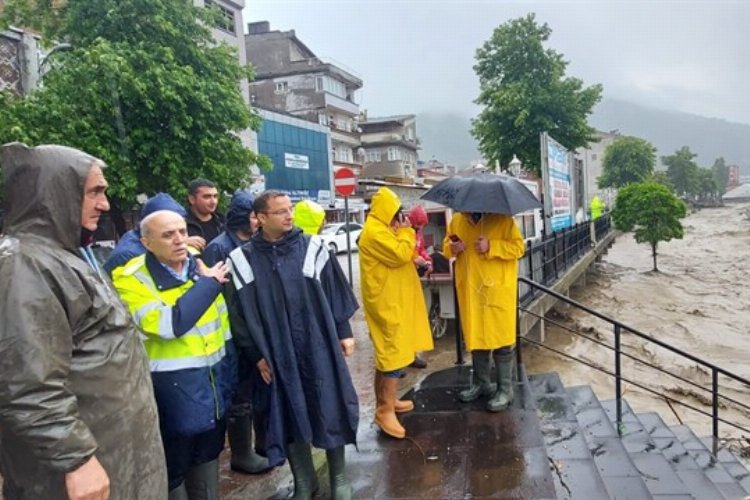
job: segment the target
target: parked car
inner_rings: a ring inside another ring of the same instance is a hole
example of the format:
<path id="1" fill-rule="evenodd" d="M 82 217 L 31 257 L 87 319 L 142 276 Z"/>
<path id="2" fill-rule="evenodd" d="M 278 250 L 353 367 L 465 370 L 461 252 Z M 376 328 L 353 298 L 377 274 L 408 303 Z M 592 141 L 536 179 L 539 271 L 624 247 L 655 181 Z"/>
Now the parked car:
<path id="1" fill-rule="evenodd" d="M 320 236 L 334 254 L 347 250 L 347 225 L 343 223 L 334 223 L 332 224 L 326 224 L 321 231 Z M 363 228 L 362 224 L 350 222 L 348 228 L 352 250 L 357 250 L 357 240 Z"/>

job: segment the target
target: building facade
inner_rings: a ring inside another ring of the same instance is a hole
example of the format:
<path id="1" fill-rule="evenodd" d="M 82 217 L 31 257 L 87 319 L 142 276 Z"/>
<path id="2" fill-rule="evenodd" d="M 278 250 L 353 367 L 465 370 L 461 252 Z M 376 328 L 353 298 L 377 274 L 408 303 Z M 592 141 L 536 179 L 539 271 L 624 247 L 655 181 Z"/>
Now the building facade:
<path id="1" fill-rule="evenodd" d="M 294 202 L 303 199 L 312 199 L 327 207 L 332 201 L 331 144 L 330 131 L 327 127 L 292 116 L 262 109 L 257 109 L 263 120 L 257 135 L 257 148 L 260 153 L 269 157 L 273 164 L 272 170 L 265 172 L 255 185 L 254 191 L 261 191 L 265 189 L 274 189 L 288 193 Z"/>
<path id="2" fill-rule="evenodd" d="M 362 178 L 373 179 L 387 179 L 412 183 L 417 177 L 418 152 L 420 148 L 420 143 L 416 133 L 416 115 L 405 115 L 377 118 L 368 118 L 363 114 L 360 121 L 362 150 L 364 150 L 364 166 L 362 172 Z"/>
<path id="3" fill-rule="evenodd" d="M 580 180 L 576 186 L 578 195 L 576 206 L 590 207 L 590 203 L 594 196 L 598 196 L 607 206 L 612 206 L 615 194 L 614 190 L 608 188 L 600 189 L 597 184 L 598 178 L 603 174 L 603 159 L 606 148 L 614 142 L 621 134 L 617 131 L 605 132 L 597 130 L 596 135 L 599 141 L 590 143 L 586 148 L 580 148 L 575 151 L 574 166 Z"/>
<path id="4" fill-rule="evenodd" d="M 336 64 L 322 60 L 297 38 L 294 31 L 271 31 L 268 21 L 249 23 L 245 41 L 246 53 L 256 72 L 255 80 L 250 83 L 250 103 L 263 108 L 290 114 L 300 118 L 329 128 L 331 137 L 331 148 L 334 168 L 345 166 L 353 169 L 357 175 L 361 172 L 363 153 L 360 148 L 359 107 L 356 101 L 356 92 L 364 84 L 358 76 Z"/>

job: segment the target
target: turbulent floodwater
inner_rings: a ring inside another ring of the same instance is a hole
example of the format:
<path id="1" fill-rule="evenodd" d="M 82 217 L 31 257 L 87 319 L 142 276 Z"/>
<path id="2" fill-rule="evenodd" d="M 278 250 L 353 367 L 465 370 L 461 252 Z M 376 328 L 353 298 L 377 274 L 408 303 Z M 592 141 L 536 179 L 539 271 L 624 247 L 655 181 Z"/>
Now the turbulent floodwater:
<path id="1" fill-rule="evenodd" d="M 750 380 L 750 221 L 744 217 L 749 205 L 702 210 L 683 219 L 684 239 L 659 244 L 657 262 L 660 272 L 653 272 L 649 245 L 638 245 L 631 234 L 620 235 L 612 247 L 588 278 L 586 287 L 571 291 L 574 299 L 625 324 Z M 589 342 L 590 337 L 612 345 L 612 327 L 579 311 L 564 306 L 550 317 L 564 328 L 547 323 L 547 345 L 613 370 L 613 352 Z M 530 373 L 557 371 L 566 385 L 591 384 L 601 399 L 614 398 L 614 383 L 610 377 L 544 349 L 525 349 L 525 362 Z M 710 393 L 631 361 L 623 360 L 623 373 L 625 377 L 710 412 Z M 709 389 L 712 375 L 692 361 L 677 357 L 654 344 L 646 345 L 633 335 L 623 335 L 623 349 Z M 669 408 L 664 401 L 633 385 L 624 383 L 625 397 L 636 411 L 658 411 L 668 424 L 687 423 L 700 435 L 711 435 L 710 419 L 679 405 Z M 721 392 L 750 406 L 750 389 L 720 377 Z M 750 412 L 741 413 L 731 401 L 719 411 L 721 416 L 750 428 Z M 744 434 L 721 423 L 719 435 L 738 437 Z M 585 334 L 583 339 L 570 333 L 565 328 L 572 328 Z"/>

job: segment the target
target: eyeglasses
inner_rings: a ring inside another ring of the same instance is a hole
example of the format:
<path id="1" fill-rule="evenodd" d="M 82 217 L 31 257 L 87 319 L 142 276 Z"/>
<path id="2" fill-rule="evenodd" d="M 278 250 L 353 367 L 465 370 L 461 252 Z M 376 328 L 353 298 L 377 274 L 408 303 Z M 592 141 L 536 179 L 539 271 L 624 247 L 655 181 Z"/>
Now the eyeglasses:
<path id="1" fill-rule="evenodd" d="M 288 208 L 286 209 L 281 209 L 276 211 L 272 211 L 272 212 L 267 211 L 261 212 L 269 215 L 282 216 L 293 215 L 294 213 L 294 209 L 292 208 Z"/>

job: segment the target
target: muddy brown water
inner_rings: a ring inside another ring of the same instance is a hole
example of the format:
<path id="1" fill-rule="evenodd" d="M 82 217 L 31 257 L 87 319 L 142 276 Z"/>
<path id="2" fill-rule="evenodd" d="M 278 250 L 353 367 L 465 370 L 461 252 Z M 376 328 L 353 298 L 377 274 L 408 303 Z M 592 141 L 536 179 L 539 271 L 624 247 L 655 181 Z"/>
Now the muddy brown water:
<path id="1" fill-rule="evenodd" d="M 650 246 L 635 243 L 633 234 L 622 234 L 589 276 L 586 285 L 570 292 L 574 299 L 625 324 L 745 378 L 750 379 L 750 224 L 745 215 L 750 205 L 734 206 L 700 210 L 683 220 L 684 239 L 659 244 L 657 262 L 660 272 L 653 272 Z M 611 326 L 578 310 L 561 306 L 550 318 L 556 325 L 547 322 L 547 344 L 568 354 L 613 370 L 613 353 L 589 341 L 592 337 L 612 346 L 613 335 Z M 566 385 L 590 384 L 601 399 L 613 399 L 615 390 L 613 379 L 590 368 L 540 348 L 527 348 L 524 360 L 530 373 L 557 371 Z M 710 393 L 625 358 L 623 362 L 623 375 L 633 381 L 711 413 Z M 627 334 L 623 336 L 623 349 L 705 388 L 711 388 L 711 372 L 692 361 L 675 355 L 660 347 Z M 654 396 L 632 384 L 624 383 L 624 395 L 636 411 L 658 411 L 668 424 L 687 423 L 700 436 L 711 435 L 711 419 L 676 404 L 667 405 L 663 398 Z M 750 388 L 720 376 L 720 392 L 750 406 Z M 750 429 L 750 412 L 741 410 L 732 402 L 723 402 L 719 415 Z M 750 435 L 720 423 L 720 436 L 737 438 Z M 583 337 L 572 335 L 567 328 L 583 332 Z"/>

